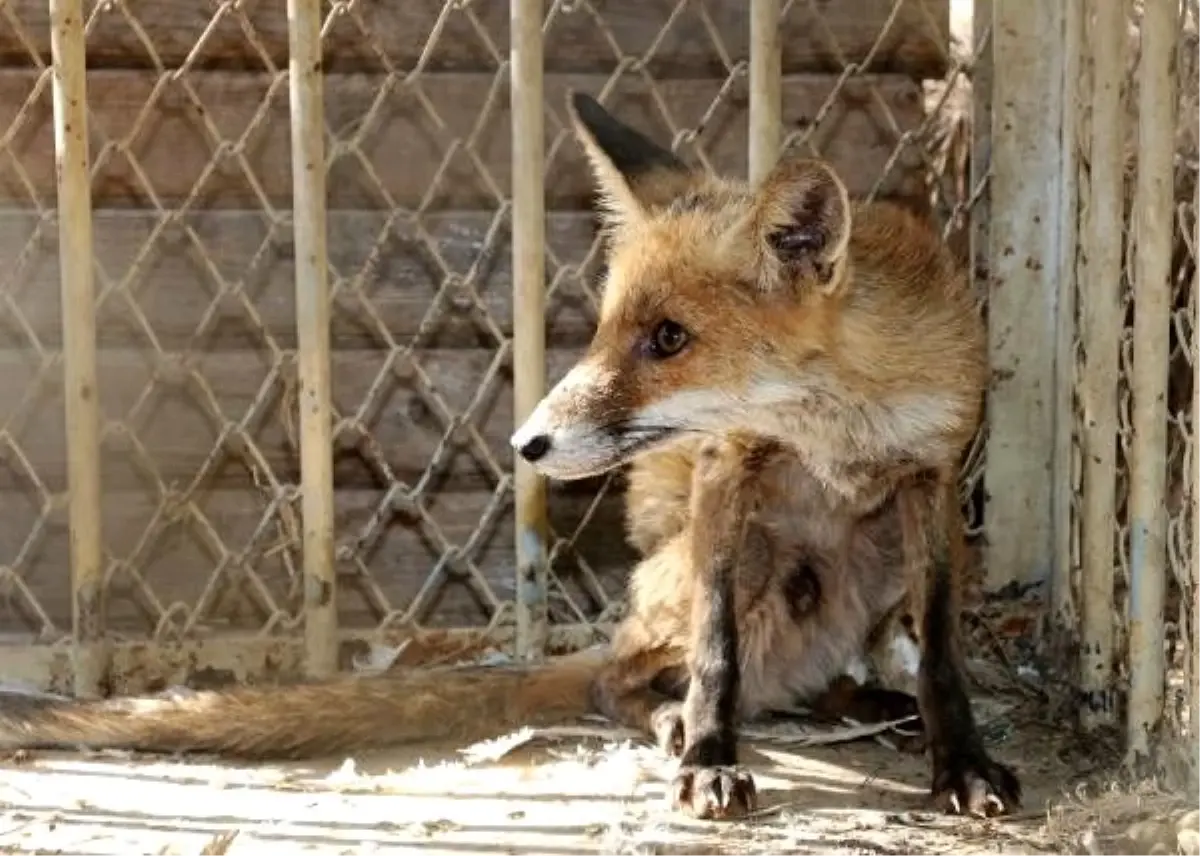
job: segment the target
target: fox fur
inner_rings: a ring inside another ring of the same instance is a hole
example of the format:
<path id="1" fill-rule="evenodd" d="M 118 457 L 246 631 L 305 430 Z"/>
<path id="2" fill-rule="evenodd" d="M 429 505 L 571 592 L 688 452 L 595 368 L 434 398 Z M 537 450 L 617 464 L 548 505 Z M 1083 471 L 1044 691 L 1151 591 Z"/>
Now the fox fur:
<path id="1" fill-rule="evenodd" d="M 979 423 L 987 372 L 985 331 L 964 273 L 929 224 L 888 203 L 854 204 L 836 171 L 820 160 L 785 158 L 756 186 L 695 170 L 584 96 L 573 98 L 574 116 L 599 189 L 610 251 L 598 326 L 587 353 L 544 398 L 513 437 L 513 447 L 535 468 L 552 479 L 579 479 L 631 463 L 630 537 L 661 570 L 638 569 L 632 584 L 632 616 L 618 629 L 613 655 L 633 665 L 602 674 L 593 695 L 608 715 L 652 729 L 683 753 L 675 794 L 678 807 L 705 817 L 739 815 L 754 803 L 753 781 L 738 765 L 734 720 L 831 684 L 853 650 L 885 638 L 893 652 L 915 647 L 917 694 L 932 762 L 934 798 L 949 811 L 993 814 L 1019 803 L 1020 781 L 984 751 L 967 697 L 958 624 L 963 529 L 955 488 L 961 458 Z M 682 667 L 688 684 L 680 707 L 646 694 L 643 672 Z M 786 608 L 800 578 L 817 581 L 807 620 Z"/>
<path id="2" fill-rule="evenodd" d="M 473 739 L 519 725 L 566 720 L 592 709 L 650 734 L 683 759 L 674 792 L 679 809 L 701 817 L 736 817 L 755 803 L 753 779 L 736 764 L 736 721 L 806 702 L 818 710 L 869 718 L 920 711 L 932 761 L 934 797 L 948 810 L 989 813 L 1018 804 L 1017 778 L 984 752 L 966 696 L 957 626 L 962 527 L 953 485 L 959 459 L 976 427 L 986 375 L 984 333 L 964 278 L 929 226 L 888 204 L 853 204 L 835 171 L 820 161 L 785 159 L 758 187 L 696 171 L 580 93 L 570 99 L 575 129 L 594 169 L 610 256 L 600 321 L 590 350 L 514 433 L 513 447 L 535 467 L 552 478 L 575 479 L 631 464 L 627 504 L 627 536 L 644 557 L 630 577 L 628 612 L 607 646 L 523 668 L 464 667 L 275 687 L 243 687 L 160 698 L 100 700 L 0 699 L 0 747 L 80 746 L 205 752 L 256 759 L 321 755 L 437 738 Z M 874 665 L 884 687 L 862 686 L 863 659 Z"/>

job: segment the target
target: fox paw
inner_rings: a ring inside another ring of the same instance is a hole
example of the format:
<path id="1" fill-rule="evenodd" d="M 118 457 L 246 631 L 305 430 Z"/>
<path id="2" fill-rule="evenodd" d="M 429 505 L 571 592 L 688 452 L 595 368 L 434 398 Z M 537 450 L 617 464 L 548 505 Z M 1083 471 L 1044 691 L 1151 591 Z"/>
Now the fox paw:
<path id="1" fill-rule="evenodd" d="M 695 819 L 718 820 L 728 820 L 740 818 L 754 811 L 757 806 L 757 793 L 753 778 L 749 772 L 736 767 L 723 766 L 713 767 L 683 766 L 679 771 L 673 783 L 671 793 L 672 807 Z"/>
<path id="2" fill-rule="evenodd" d="M 683 753 L 685 745 L 685 728 L 683 718 L 683 705 L 679 702 L 665 702 L 653 712 L 651 719 L 651 725 L 658 747 L 670 757 L 680 757 Z"/>
<path id="3" fill-rule="evenodd" d="M 980 817 L 989 817 L 1009 813 L 1020 806 L 1021 786 L 1016 774 L 1006 766 L 992 760 L 981 751 L 951 755 L 940 771 L 935 771 L 932 794 L 935 805 L 944 813 L 960 815 L 968 814 Z"/>

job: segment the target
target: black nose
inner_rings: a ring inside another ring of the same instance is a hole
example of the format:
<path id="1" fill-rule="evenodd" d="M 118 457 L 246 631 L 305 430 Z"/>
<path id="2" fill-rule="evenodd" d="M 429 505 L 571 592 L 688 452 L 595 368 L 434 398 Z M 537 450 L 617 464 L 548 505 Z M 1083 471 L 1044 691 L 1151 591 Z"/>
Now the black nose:
<path id="1" fill-rule="evenodd" d="M 551 442 L 548 435 L 542 434 L 535 436 L 519 448 L 519 454 L 527 461 L 531 463 L 535 462 L 544 457 L 549 451 L 551 447 Z"/>

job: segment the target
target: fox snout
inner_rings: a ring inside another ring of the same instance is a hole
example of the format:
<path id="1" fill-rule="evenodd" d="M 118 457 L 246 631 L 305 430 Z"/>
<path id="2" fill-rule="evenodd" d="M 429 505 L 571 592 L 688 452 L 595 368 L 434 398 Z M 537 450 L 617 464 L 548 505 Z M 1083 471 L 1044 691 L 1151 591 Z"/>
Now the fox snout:
<path id="1" fill-rule="evenodd" d="M 569 372 L 543 399 L 513 435 L 510 442 L 514 450 L 541 474 L 562 480 L 572 480 L 600 474 L 621 464 L 626 457 L 629 443 L 622 440 L 619 415 L 612 411 L 610 395 L 615 379 L 611 373 L 582 362 Z"/>
<path id="2" fill-rule="evenodd" d="M 510 442 L 517 454 L 543 475 L 561 478 L 584 477 L 590 473 L 585 471 L 579 476 L 571 475 L 581 468 L 581 458 L 589 457 L 586 447 L 589 436 L 597 433 L 584 423 L 569 418 L 571 398 L 578 398 L 578 367 L 545 396 L 534 410 L 513 435 Z"/>
<path id="3" fill-rule="evenodd" d="M 532 420 L 527 420 L 514 434 L 511 439 L 511 444 L 515 451 L 527 462 L 535 465 L 544 458 L 550 452 L 553 445 L 552 434 L 547 431 L 542 431 L 538 425 L 532 424 Z"/>

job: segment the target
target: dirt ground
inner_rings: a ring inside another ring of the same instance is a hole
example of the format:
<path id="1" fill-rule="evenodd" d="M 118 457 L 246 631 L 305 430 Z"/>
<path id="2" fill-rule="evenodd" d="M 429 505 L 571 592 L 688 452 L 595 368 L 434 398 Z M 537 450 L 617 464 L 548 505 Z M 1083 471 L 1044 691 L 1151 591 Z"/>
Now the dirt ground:
<path id="1" fill-rule="evenodd" d="M 921 853 L 1194 852 L 1195 834 L 1176 835 L 1182 801 L 1173 799 L 1173 814 L 1138 796 L 1122 796 L 1123 833 L 1134 820 L 1169 818 L 1168 829 L 1152 831 L 1150 840 L 1104 834 L 1114 820 L 1082 808 L 1069 816 L 1055 805 L 1071 802 L 1074 783 L 1099 772 L 1097 752 L 1081 751 L 1078 742 L 1022 715 L 1019 707 L 985 699 L 977 709 L 995 755 L 1017 766 L 1026 787 L 1025 806 L 1005 820 L 952 819 L 930 812 L 925 801 L 928 775 L 924 757 L 898 750 L 887 733 L 827 745 L 804 745 L 849 734 L 790 721 L 749 730 L 743 757 L 756 776 L 762 806 L 754 818 L 739 824 L 689 822 L 672 813 L 664 801 L 672 765 L 644 742 L 595 724 L 545 735 L 512 749 L 498 740 L 467 753 L 447 745 L 306 764 L 242 766 L 206 760 L 38 752 L 6 758 L 0 767 L 0 853 L 122 854 L 439 852 L 444 853 Z M 1195 811 L 1181 823 L 1195 825 Z"/>
<path id="2" fill-rule="evenodd" d="M 1028 652 L 1031 622 L 1027 603 L 977 603 L 966 626 L 977 656 L 969 658 L 974 712 L 991 753 L 1016 768 L 1025 790 L 1023 807 L 1011 817 L 991 820 L 945 817 L 928 806 L 929 771 L 925 757 L 902 749 L 904 724 L 861 728 L 851 723 L 819 724 L 799 716 L 742 726 L 742 760 L 754 773 L 761 805 L 755 816 L 739 824 L 689 821 L 670 810 L 665 798 L 675 765 L 641 737 L 595 720 L 537 732 L 524 731 L 472 746 L 428 745 L 308 763 L 248 765 L 195 757 L 185 759 L 115 753 L 33 752 L 0 757 L 0 853 L 115 854 L 399 853 L 718 854 L 763 853 L 1007 853 L 1200 854 L 1200 762 L 1192 745 L 1162 756 L 1170 762 L 1152 784 L 1121 779 L 1117 737 L 1077 737 L 1066 724 L 1073 720 L 1066 684 Z M 446 654 L 403 646 L 371 652 L 372 668 L 408 667 L 446 661 Z M 463 649 L 448 661 L 486 662 L 497 652 Z M 1178 677 L 1168 686 L 1171 694 L 1189 698 Z"/>

